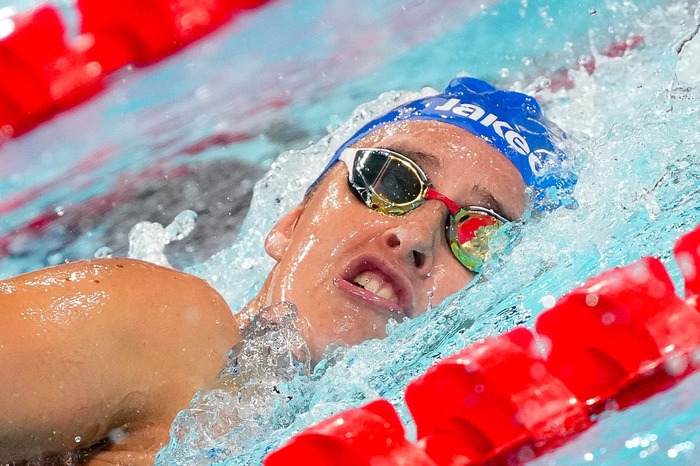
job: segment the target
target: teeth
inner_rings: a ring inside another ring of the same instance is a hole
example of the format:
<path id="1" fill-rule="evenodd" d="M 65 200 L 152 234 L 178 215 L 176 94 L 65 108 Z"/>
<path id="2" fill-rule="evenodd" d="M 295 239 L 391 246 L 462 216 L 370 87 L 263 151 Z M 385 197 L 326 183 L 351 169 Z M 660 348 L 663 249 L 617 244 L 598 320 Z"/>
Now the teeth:
<path id="1" fill-rule="evenodd" d="M 392 286 L 384 283 L 384 281 L 382 277 L 375 273 L 367 271 L 360 274 L 352 281 L 354 283 L 373 293 L 374 293 L 383 298 L 391 301 L 398 305 L 399 299 Z"/>
<path id="2" fill-rule="evenodd" d="M 355 284 L 359 285 L 368 290 L 374 293 L 378 291 L 382 284 L 382 281 L 377 275 L 370 272 L 363 272 L 356 277 L 353 281 Z"/>
<path id="3" fill-rule="evenodd" d="M 380 290 L 376 292 L 377 295 L 381 297 L 391 301 L 396 304 L 398 304 L 398 297 L 391 287 L 387 286 L 385 286 L 380 289 Z"/>

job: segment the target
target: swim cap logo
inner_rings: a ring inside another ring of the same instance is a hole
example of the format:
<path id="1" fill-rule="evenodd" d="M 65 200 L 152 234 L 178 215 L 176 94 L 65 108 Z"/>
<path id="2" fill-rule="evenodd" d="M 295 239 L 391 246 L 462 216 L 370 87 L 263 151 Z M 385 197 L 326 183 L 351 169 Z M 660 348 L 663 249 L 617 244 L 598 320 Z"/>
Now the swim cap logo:
<path id="1" fill-rule="evenodd" d="M 464 117 L 478 122 L 486 128 L 491 127 L 499 137 L 505 139 L 509 145 L 517 152 L 525 156 L 530 156 L 530 149 L 526 139 L 506 122 L 498 120 L 497 116 L 491 113 L 486 114 L 484 109 L 474 104 L 468 103 L 464 103 L 457 105 L 461 101 L 455 97 L 441 105 L 434 108 L 438 111 L 449 111 L 456 115 Z"/>

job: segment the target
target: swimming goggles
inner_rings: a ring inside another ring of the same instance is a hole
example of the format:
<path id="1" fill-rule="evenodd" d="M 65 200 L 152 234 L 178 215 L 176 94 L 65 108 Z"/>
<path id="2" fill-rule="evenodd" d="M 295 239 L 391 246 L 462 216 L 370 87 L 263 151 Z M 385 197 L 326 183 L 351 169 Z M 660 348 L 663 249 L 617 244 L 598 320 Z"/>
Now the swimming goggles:
<path id="1" fill-rule="evenodd" d="M 489 241 L 500 227 L 509 221 L 492 210 L 477 206 L 462 207 L 454 201 L 434 189 L 423 171 L 413 160 L 401 154 L 387 149 L 365 148 L 348 148 L 343 151 L 339 157 L 348 167 L 348 183 L 355 195 L 371 209 L 386 215 L 399 216 L 414 210 L 428 200 L 438 200 L 446 206 L 450 214 L 446 224 L 446 237 L 452 253 L 464 267 L 475 273 L 479 271 L 489 257 Z"/>

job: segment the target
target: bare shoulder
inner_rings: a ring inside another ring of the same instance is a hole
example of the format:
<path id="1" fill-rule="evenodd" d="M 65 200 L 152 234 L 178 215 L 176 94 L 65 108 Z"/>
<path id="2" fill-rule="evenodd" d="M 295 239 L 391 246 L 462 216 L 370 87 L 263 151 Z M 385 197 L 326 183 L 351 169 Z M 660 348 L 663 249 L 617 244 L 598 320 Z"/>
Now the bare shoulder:
<path id="1" fill-rule="evenodd" d="M 203 280 L 188 274 L 140 261 L 127 259 L 101 259 L 61 265 L 17 276 L 0 282 L 0 371 L 12 375 L 0 389 L 0 411 L 11 419 L 11 429 L 0 429 L 0 460 L 23 453 L 31 445 L 42 445 L 42 451 L 60 451 L 77 447 L 74 438 L 80 438 L 89 445 L 101 439 L 113 428 L 123 428 L 142 450 L 157 448 L 167 440 L 167 428 L 178 410 L 186 407 L 194 393 L 208 383 L 225 364 L 227 350 L 241 338 L 238 327 L 224 299 Z M 157 429 L 161 436 L 145 435 L 145 429 Z"/>
<path id="2" fill-rule="evenodd" d="M 42 320 L 65 318 L 70 321 L 87 317 L 86 313 L 99 314 L 108 309 L 123 318 L 132 313 L 138 313 L 140 318 L 148 318 L 147 314 L 159 311 L 165 315 L 167 310 L 182 311 L 184 306 L 193 311 L 208 311 L 218 317 L 226 318 L 232 314 L 221 296 L 203 280 L 192 275 L 138 260 L 128 259 L 97 259 L 60 265 L 20 275 L 0 282 L 0 300 L 6 304 L 15 304 L 28 309 L 24 316 L 30 318 L 36 313 L 43 312 Z"/>
<path id="3" fill-rule="evenodd" d="M 25 274 L 0 282 L 0 302 L 4 312 L 11 312 L 15 316 L 3 316 L 23 326 L 31 325 L 37 331 L 45 334 L 44 340 L 54 338 L 90 338 L 116 341 L 122 352 L 134 348 L 144 352 L 156 344 L 163 350 L 176 348 L 192 354 L 196 348 L 209 348 L 213 351 L 223 352 L 238 340 L 238 328 L 228 306 L 220 294 L 199 277 L 138 260 L 114 258 L 76 262 L 48 268 Z M 176 361 L 178 355 L 171 355 Z"/>

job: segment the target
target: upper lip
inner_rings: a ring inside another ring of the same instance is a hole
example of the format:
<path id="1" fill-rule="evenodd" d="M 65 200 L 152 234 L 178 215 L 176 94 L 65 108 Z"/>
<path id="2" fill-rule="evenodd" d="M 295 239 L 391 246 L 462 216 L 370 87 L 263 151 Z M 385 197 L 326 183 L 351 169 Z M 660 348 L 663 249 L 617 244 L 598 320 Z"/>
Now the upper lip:
<path id="1" fill-rule="evenodd" d="M 372 271 L 383 276 L 387 283 L 391 285 L 399 300 L 398 307 L 398 311 L 409 317 L 413 317 L 413 289 L 409 279 L 396 268 L 375 255 L 369 254 L 364 254 L 357 257 L 350 262 L 345 269 L 345 273 L 340 278 L 359 287 L 359 285 L 354 284 L 353 279 L 359 274 L 366 271 Z M 382 307 L 386 307 L 395 312 L 397 305 L 376 295 L 376 304 Z"/>

